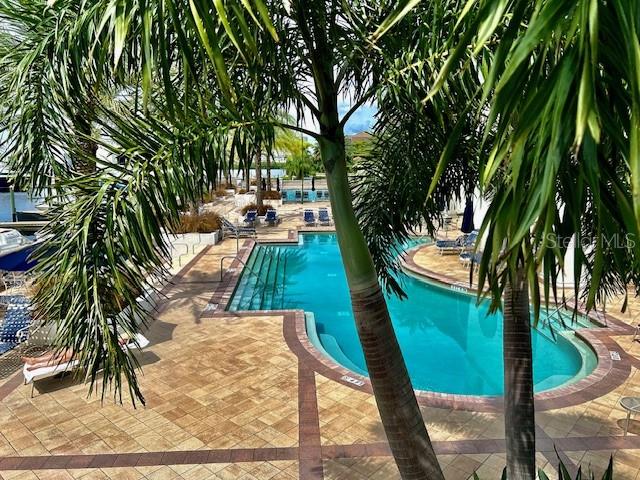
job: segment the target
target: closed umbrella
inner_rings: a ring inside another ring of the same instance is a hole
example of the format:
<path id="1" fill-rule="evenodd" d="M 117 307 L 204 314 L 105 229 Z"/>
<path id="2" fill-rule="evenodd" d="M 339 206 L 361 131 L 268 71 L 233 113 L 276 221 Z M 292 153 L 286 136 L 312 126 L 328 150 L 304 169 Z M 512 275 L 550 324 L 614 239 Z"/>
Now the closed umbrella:
<path id="1" fill-rule="evenodd" d="M 264 178 L 262 178 L 262 190 L 265 191 L 266 191 L 266 179 Z"/>
<path id="2" fill-rule="evenodd" d="M 461 230 L 464 233 L 470 233 L 475 230 L 474 226 L 473 215 L 474 217 L 473 207 L 473 203 L 471 197 L 467 197 L 465 208 L 464 210 L 462 223 Z"/>
<path id="3" fill-rule="evenodd" d="M 315 191 L 315 176 L 313 176 L 312 179 L 312 183 L 311 190 L 314 191 Z"/>
<path id="4" fill-rule="evenodd" d="M 276 177 L 276 189 L 279 193 L 280 189 L 280 181 L 279 177 Z"/>

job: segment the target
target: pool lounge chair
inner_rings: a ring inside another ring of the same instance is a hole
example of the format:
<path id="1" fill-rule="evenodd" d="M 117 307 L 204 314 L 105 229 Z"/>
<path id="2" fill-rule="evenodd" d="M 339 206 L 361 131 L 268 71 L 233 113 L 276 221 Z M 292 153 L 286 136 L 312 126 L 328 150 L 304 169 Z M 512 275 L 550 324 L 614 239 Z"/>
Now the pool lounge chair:
<path id="1" fill-rule="evenodd" d="M 266 211 L 265 217 L 265 221 L 268 225 L 273 226 L 277 225 L 281 220 L 278 216 L 276 210 L 270 209 Z"/>
<path id="2" fill-rule="evenodd" d="M 446 253 L 460 253 L 463 249 L 463 237 L 461 236 L 453 240 L 436 240 L 436 248 L 438 248 L 440 254 L 443 255 Z"/>
<path id="3" fill-rule="evenodd" d="M 316 220 L 314 212 L 308 209 L 304 211 L 304 221 L 306 226 L 315 226 L 316 224 Z"/>
<path id="4" fill-rule="evenodd" d="M 257 211 L 255 210 L 250 210 L 246 212 L 245 217 L 243 220 L 243 222 L 251 227 L 254 227 L 256 223 L 257 219 Z"/>
<path id="5" fill-rule="evenodd" d="M 230 235 L 234 237 L 256 237 L 256 231 L 254 227 L 249 227 L 239 226 L 235 225 L 224 218 L 222 218 L 222 227 L 224 236 Z"/>
<path id="6" fill-rule="evenodd" d="M 29 370 L 27 364 L 24 364 L 23 369 L 24 385 L 32 383 L 31 396 L 33 399 L 34 390 L 36 381 L 56 376 L 57 375 L 72 372 L 79 367 L 79 360 L 73 358 L 69 361 L 60 363 L 35 369 Z M 146 337 L 141 334 L 137 333 L 120 347 L 126 351 L 137 348 L 141 350 L 148 346 L 150 342 Z"/>
<path id="7" fill-rule="evenodd" d="M 474 231 L 469 234 L 461 235 L 454 240 L 436 240 L 436 247 L 438 248 L 441 255 L 447 253 L 460 253 L 468 249 L 473 248 L 477 239 L 478 231 Z"/>
<path id="8" fill-rule="evenodd" d="M 331 220 L 328 211 L 328 209 L 324 208 L 320 208 L 318 211 L 318 219 L 320 224 L 326 226 L 332 225 L 331 224 Z"/>
<path id="9" fill-rule="evenodd" d="M 461 264 L 465 267 L 469 267 L 472 262 L 478 264 L 481 260 L 482 256 L 482 252 L 474 252 L 464 251 L 460 253 L 459 257 Z"/>
<path id="10" fill-rule="evenodd" d="M 10 305 L 0 326 L 0 356 L 10 351 L 28 339 L 31 317 L 25 305 L 16 307 Z"/>

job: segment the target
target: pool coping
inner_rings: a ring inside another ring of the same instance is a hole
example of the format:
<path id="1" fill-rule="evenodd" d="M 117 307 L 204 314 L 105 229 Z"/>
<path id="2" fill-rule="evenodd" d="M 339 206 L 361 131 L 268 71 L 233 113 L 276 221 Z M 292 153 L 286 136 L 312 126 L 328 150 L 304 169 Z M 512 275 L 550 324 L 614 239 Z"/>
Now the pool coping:
<path id="1" fill-rule="evenodd" d="M 323 354 L 312 344 L 307 335 L 303 310 L 257 310 L 228 312 L 226 308 L 232 297 L 242 272 L 242 267 L 247 261 L 255 246 L 261 244 L 298 244 L 300 233 L 336 233 L 332 230 L 300 227 L 296 230 L 289 230 L 287 239 L 245 240 L 202 314 L 203 318 L 223 317 L 270 316 L 283 315 L 283 333 L 288 346 L 298 358 L 319 374 L 358 391 L 373 394 L 371 383 L 368 378 L 345 368 Z M 607 327 L 575 330 L 576 335 L 594 351 L 598 362 L 595 369 L 587 376 L 573 383 L 536 394 L 535 399 L 536 411 L 542 411 L 578 405 L 605 395 L 624 383 L 631 373 L 632 359 L 612 337 L 619 335 L 633 335 L 633 328 L 609 315 L 603 314 Z M 502 396 L 479 396 L 442 393 L 415 389 L 416 397 L 420 405 L 424 406 L 481 412 L 500 412 L 504 409 Z M 424 268 L 416 263 L 414 257 L 418 251 L 429 246 L 417 246 L 407 251 L 403 257 L 401 265 L 408 272 L 438 283 L 465 290 L 468 294 L 476 292 L 473 288 L 463 287 L 460 282 L 450 277 Z M 577 311 L 598 323 L 602 320 L 593 313 L 587 313 L 580 304 Z M 621 360 L 613 360 L 611 352 L 618 352 Z"/>

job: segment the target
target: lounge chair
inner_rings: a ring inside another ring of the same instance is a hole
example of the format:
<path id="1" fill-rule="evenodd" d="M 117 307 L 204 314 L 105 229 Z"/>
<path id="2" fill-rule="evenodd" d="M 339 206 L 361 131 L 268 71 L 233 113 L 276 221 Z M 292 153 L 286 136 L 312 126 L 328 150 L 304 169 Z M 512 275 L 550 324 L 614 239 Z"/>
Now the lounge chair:
<path id="1" fill-rule="evenodd" d="M 473 248 L 477 239 L 478 231 L 474 231 L 469 234 L 461 235 L 454 240 L 436 240 L 436 247 L 438 248 L 441 255 L 447 253 L 460 253 L 465 251 L 465 250 Z"/>
<path id="2" fill-rule="evenodd" d="M 270 209 L 266 211 L 265 218 L 265 222 L 271 226 L 274 226 L 281 222 L 279 221 L 281 220 L 278 216 L 276 210 L 275 210 Z"/>
<path id="3" fill-rule="evenodd" d="M 453 240 L 436 240 L 436 248 L 438 248 L 440 254 L 442 255 L 446 253 L 460 253 L 463 249 L 463 235 Z"/>
<path id="4" fill-rule="evenodd" d="M 24 272 L 18 272 L 2 271 L 0 278 L 0 282 L 4 287 L 5 291 L 13 290 L 15 292 L 19 292 L 25 288 L 27 281 L 27 274 Z"/>
<path id="5" fill-rule="evenodd" d="M 254 227 L 257 220 L 257 211 L 255 210 L 250 210 L 246 212 L 245 217 L 243 220 L 243 222 L 251 227 Z"/>
<path id="6" fill-rule="evenodd" d="M 464 267 L 469 267 L 472 262 L 478 264 L 481 260 L 482 256 L 482 252 L 475 252 L 463 251 L 459 256 L 460 261 Z"/>
<path id="7" fill-rule="evenodd" d="M 222 218 L 223 236 L 229 235 L 233 236 L 237 238 L 242 237 L 256 237 L 256 231 L 254 227 L 249 227 L 239 226 L 235 225 L 224 218 Z"/>
<path id="8" fill-rule="evenodd" d="M 4 317 L 0 326 L 0 355 L 1 355 L 11 350 L 28 339 L 29 331 L 31 320 L 27 306 L 24 303 L 19 305 L 9 305 Z"/>
<path id="9" fill-rule="evenodd" d="M 331 224 L 331 220 L 327 208 L 320 208 L 318 211 L 318 219 L 320 224 L 326 226 L 332 225 Z"/>
<path id="10" fill-rule="evenodd" d="M 23 367 L 24 385 L 32 384 L 31 397 L 33 397 L 34 390 L 36 381 L 52 377 L 56 375 L 75 371 L 79 366 L 79 360 L 73 357 L 71 360 L 53 365 L 38 368 L 30 370 L 26 363 Z M 121 345 L 121 348 L 126 351 L 132 350 L 136 348 L 141 349 L 146 348 L 150 343 L 148 339 L 141 334 L 138 333 Z"/>
<path id="11" fill-rule="evenodd" d="M 316 220 L 314 212 L 308 209 L 304 211 L 304 221 L 306 226 L 315 226 L 316 224 Z"/>

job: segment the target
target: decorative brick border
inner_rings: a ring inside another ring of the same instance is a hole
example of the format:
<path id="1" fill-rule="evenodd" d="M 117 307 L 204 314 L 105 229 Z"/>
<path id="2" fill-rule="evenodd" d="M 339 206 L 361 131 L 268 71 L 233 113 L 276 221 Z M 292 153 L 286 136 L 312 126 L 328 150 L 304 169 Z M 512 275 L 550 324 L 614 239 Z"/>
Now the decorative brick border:
<path id="1" fill-rule="evenodd" d="M 298 460 L 301 451 L 296 446 L 285 448 L 250 448 L 130 453 L 97 454 L 93 455 L 56 455 L 0 457 L 0 471 L 78 469 L 203 464 L 260 462 L 261 461 L 291 461 Z M 592 437 L 542 438 L 537 441 L 537 451 L 549 454 L 548 459 L 556 461 L 555 448 L 567 451 L 640 449 L 640 436 L 618 436 L 604 437 Z M 391 452 L 386 442 L 366 444 L 324 445 L 320 447 L 321 460 L 350 459 L 366 457 L 391 457 Z M 506 449 L 504 440 L 477 439 L 471 440 L 434 441 L 433 446 L 437 454 L 481 454 L 504 453 Z M 316 470 L 317 477 L 309 478 L 322 478 Z"/>

